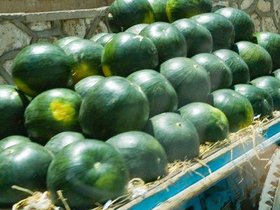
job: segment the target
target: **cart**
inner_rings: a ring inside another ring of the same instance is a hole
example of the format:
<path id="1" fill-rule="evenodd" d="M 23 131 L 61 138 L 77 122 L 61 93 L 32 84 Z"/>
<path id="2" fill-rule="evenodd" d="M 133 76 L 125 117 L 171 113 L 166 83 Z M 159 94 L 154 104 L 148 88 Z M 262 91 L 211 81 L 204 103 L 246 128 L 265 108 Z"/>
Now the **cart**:
<path id="1" fill-rule="evenodd" d="M 217 210 L 242 209 L 246 210 L 255 209 L 265 210 L 274 209 L 280 209 L 278 191 L 278 179 L 280 175 L 280 153 L 277 145 L 280 140 L 280 117 L 278 116 L 264 123 L 257 123 L 253 126 L 239 132 L 230 136 L 232 142 L 222 148 L 216 148 L 205 154 L 202 161 L 194 163 L 189 167 L 182 166 L 152 186 L 147 189 L 145 186 L 135 187 L 134 192 L 133 199 L 125 204 L 118 206 L 117 209 L 122 210 L 146 210 L 150 209 L 161 210 L 165 209 L 176 210 Z M 104 209 L 108 208 L 105 205 Z"/>

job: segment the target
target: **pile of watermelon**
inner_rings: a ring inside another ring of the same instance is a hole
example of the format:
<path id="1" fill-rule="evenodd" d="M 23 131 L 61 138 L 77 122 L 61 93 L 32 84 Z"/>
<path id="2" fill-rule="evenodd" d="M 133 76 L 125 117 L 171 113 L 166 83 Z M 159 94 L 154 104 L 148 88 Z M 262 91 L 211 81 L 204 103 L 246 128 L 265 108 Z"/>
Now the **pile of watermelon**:
<path id="1" fill-rule="evenodd" d="M 221 8 L 213 12 L 211 0 L 115 0 L 109 8 L 108 21 L 112 32 L 96 34 L 90 40 L 77 37 L 64 37 L 52 43 L 36 43 L 22 49 L 15 59 L 12 69 L 12 74 L 15 85 L 0 85 L 0 127 L 0 207 L 10 208 L 13 204 L 28 196 L 23 192 L 18 191 L 11 187 L 15 185 L 34 191 L 50 191 L 52 202 L 56 205 L 63 205 L 56 192 L 61 191 L 69 206 L 75 209 L 86 209 L 126 194 L 128 181 L 136 177 L 150 183 L 166 175 L 168 162 L 191 160 L 199 156 L 199 146 L 208 142 L 223 141 L 230 133 L 238 131 L 251 125 L 254 119 L 272 118 L 274 111 L 280 110 L 280 34 L 268 32 L 256 32 L 252 19 L 243 11 L 232 8 Z"/>

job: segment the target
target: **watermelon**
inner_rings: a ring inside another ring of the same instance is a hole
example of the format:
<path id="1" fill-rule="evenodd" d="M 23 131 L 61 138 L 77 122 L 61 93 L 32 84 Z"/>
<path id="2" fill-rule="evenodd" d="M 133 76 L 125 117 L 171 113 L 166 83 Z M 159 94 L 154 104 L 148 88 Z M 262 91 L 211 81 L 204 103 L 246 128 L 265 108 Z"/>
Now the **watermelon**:
<path id="1" fill-rule="evenodd" d="M 155 137 L 163 147 L 167 155 L 168 162 L 172 162 L 178 160 L 184 161 L 185 160 L 190 160 L 196 157 L 198 157 L 199 153 L 199 147 L 200 143 L 198 135 L 196 129 L 192 123 L 187 119 L 183 119 L 180 115 L 176 113 L 167 112 L 155 116 L 149 119 L 149 120 L 145 127 L 144 131 Z"/>
<path id="2" fill-rule="evenodd" d="M 229 89 L 220 89 L 213 92 L 212 91 L 213 99 L 213 106 L 221 110 L 226 116 L 228 120 L 229 124 L 229 131 L 231 132 L 235 132 L 252 124 L 254 116 L 254 113 L 253 108 L 249 100 L 244 96 L 233 90 Z"/>
<path id="3" fill-rule="evenodd" d="M 0 85 L 0 109 L 1 113 L 0 122 L 1 126 L 0 133 L 0 138 L 3 138 L 12 135 L 25 134 L 26 132 L 24 126 L 24 111 L 29 102 L 28 98 L 20 91 L 15 88 L 17 87 L 10 85 Z"/>
<path id="4" fill-rule="evenodd" d="M 106 35 L 111 34 L 106 32 L 102 32 L 100 33 L 95 34 L 89 39 L 94 42 L 95 42 L 99 39 Z"/>
<path id="5" fill-rule="evenodd" d="M 108 13 L 108 21 L 111 31 L 116 32 L 121 32 L 132 26 L 136 24 L 143 23 L 150 23 L 154 22 L 154 14 L 151 6 L 148 0 L 116 0 L 109 6 Z"/>
<path id="6" fill-rule="evenodd" d="M 146 96 L 139 86 L 122 77 L 113 76 L 104 79 L 97 83 L 94 88 L 90 89 L 84 98 L 80 109 L 79 118 L 83 133 L 93 138 L 96 138 L 101 140 L 105 140 L 117 134 L 128 131 L 135 130 L 141 130 L 144 126 L 148 119 L 149 113 L 149 104 Z"/>
<path id="7" fill-rule="evenodd" d="M 152 136 L 146 133 L 139 131 L 132 131 L 128 132 L 125 132 L 112 137 L 105 142 L 110 143 L 123 157 L 128 168 L 130 178 L 139 178 L 146 182 L 154 181 L 158 178 L 166 174 L 167 170 L 167 157 L 164 149 L 158 141 Z"/>
<path id="8" fill-rule="evenodd" d="M 205 70 L 209 73 L 210 79 L 211 89 L 212 91 L 223 88 L 230 87 L 232 83 L 232 73 L 229 67 L 218 57 L 212 54 L 208 53 L 202 53 L 196 55 L 192 57 L 192 61 L 193 60 L 205 68 Z"/>
<path id="9" fill-rule="evenodd" d="M 78 93 L 68 89 L 59 88 L 50 90 L 44 92 L 35 97 L 27 107 L 25 111 L 25 126 L 27 130 L 29 137 L 35 141 L 44 144 L 52 137 L 57 134 L 64 131 L 78 131 L 79 129 L 78 115 L 81 102 L 81 98 Z"/>
<path id="10" fill-rule="evenodd" d="M 68 56 L 72 58 L 73 62 L 72 63 L 72 75 L 74 84 L 75 84 L 82 79 L 89 76 L 94 75 L 98 75 L 102 74 L 101 60 L 101 56 L 103 52 L 103 47 L 99 44 L 93 42 L 89 40 L 84 39 L 80 39 L 71 42 L 63 47 L 63 49 Z"/>
<path id="11" fill-rule="evenodd" d="M 231 49 L 235 39 L 235 34 L 234 27 L 230 21 L 226 18 L 223 16 L 216 13 L 206 13 L 198 15 L 192 17 L 191 19 L 195 21 L 199 24 L 200 24 L 209 30 L 212 36 L 213 40 L 213 51 L 220 49 Z"/>
<path id="12" fill-rule="evenodd" d="M 65 48 L 63 47 L 73 41 L 77 40 L 82 39 L 82 38 L 75 36 L 68 36 L 61 38 L 55 41 L 53 44 L 60 47 L 61 48 Z"/>
<path id="13" fill-rule="evenodd" d="M 212 1 L 210 0 L 167 0 L 166 10 L 167 16 L 169 21 L 172 22 L 179 19 L 185 18 L 189 18 L 198 14 L 211 12 L 212 8 Z"/>
<path id="14" fill-rule="evenodd" d="M 140 86 L 140 87 L 147 97 L 149 104 L 150 113 L 150 117 L 161 113 L 170 111 L 171 112 L 176 110 L 177 109 L 178 101 L 176 92 L 172 85 L 170 83 L 163 75 L 156 71 L 147 69 L 148 70 L 141 70 L 133 73 L 127 77 L 128 80 Z"/>
<path id="15" fill-rule="evenodd" d="M 97 35 L 92 37 L 91 40 L 98 44 L 102 45 L 104 47 L 108 42 L 112 40 L 112 39 L 115 35 L 115 33 L 100 33 L 104 35 L 101 36 L 101 34 L 99 38 Z"/>
<path id="16" fill-rule="evenodd" d="M 224 113 L 220 110 L 208 104 L 200 102 L 194 102 L 196 103 L 191 103 L 180 108 L 179 111 L 183 119 L 190 120 L 188 121 L 192 122 L 196 129 L 199 137 L 200 143 L 208 142 L 214 142 L 225 139 L 228 136 L 229 132 L 229 123 L 227 118 Z"/>
<path id="17" fill-rule="evenodd" d="M 57 134 L 50 139 L 46 144 L 45 147 L 55 155 L 59 152 L 65 147 L 70 144 L 77 141 L 84 140 L 85 138 L 82 133 L 70 131 L 66 131 Z"/>
<path id="18" fill-rule="evenodd" d="M 214 51 L 213 54 L 217 56 L 222 60 L 223 60 L 226 65 L 228 66 L 231 71 L 232 75 L 232 85 L 242 83 L 249 83 L 250 79 L 250 74 L 248 65 L 245 62 L 237 53 L 231 50 L 225 49 L 219 49 L 221 50 Z"/>
<path id="19" fill-rule="evenodd" d="M 1 152 L 0 153 L 0 195 L 0 207 L 5 207 L 11 209 L 12 205 L 19 201 L 28 196 L 25 192 L 19 191 L 11 188 L 15 185 L 28 189 L 32 191 L 46 191 L 46 181 L 47 171 L 48 167 L 52 160 L 52 155 L 42 146 L 38 144 L 29 142 L 24 142 L 26 143 L 19 144 L 9 147 Z"/>
<path id="20" fill-rule="evenodd" d="M 192 20 L 184 18 L 185 19 L 180 19 L 172 23 L 183 35 L 186 41 L 187 49 L 187 53 L 188 57 L 191 57 L 197 54 L 202 53 L 209 53 L 212 51 L 213 45 L 213 41 L 212 36 L 209 30 Z"/>
<path id="21" fill-rule="evenodd" d="M 247 98 L 250 102 L 253 108 L 254 112 L 254 116 L 259 117 L 263 117 L 272 116 L 273 109 L 274 109 L 273 105 L 273 101 L 271 96 L 268 93 L 261 89 L 255 86 L 248 84 L 238 84 L 233 87 L 233 89 L 236 91 Z"/>
<path id="22" fill-rule="evenodd" d="M 113 37 L 113 38 L 109 43 L 105 45 L 104 50 L 102 57 L 102 67 L 104 75 L 107 76 L 117 75 L 120 76 L 127 76 L 132 73 L 138 70 L 145 69 L 152 69 L 158 65 L 158 53 L 156 47 L 151 40 L 142 36 L 124 32 L 125 33 L 120 33 Z"/>
<path id="23" fill-rule="evenodd" d="M 7 137 L 6 137 L 0 140 L 0 153 L 4 150 L 10 147 L 15 145 L 24 143 L 32 141 L 30 139 L 24 136 L 16 135 L 12 135 Z"/>
<path id="24" fill-rule="evenodd" d="M 273 66 L 273 70 L 280 68 L 280 58 L 279 60 L 280 54 L 280 34 L 269 32 L 259 32 L 255 34 L 255 36 L 257 44 L 265 48 L 270 55 L 272 59 Z"/>
<path id="25" fill-rule="evenodd" d="M 167 78 L 174 88 L 177 94 L 178 98 L 178 108 L 188 103 L 200 101 L 201 102 L 205 102 L 209 100 L 210 88 L 210 79 L 208 74 L 204 68 L 196 62 L 188 58 L 178 57 L 179 58 L 174 58 L 167 61 L 160 65 L 160 73 L 164 75 Z"/>
<path id="26" fill-rule="evenodd" d="M 274 77 L 280 80 L 280 69 L 276 69 L 276 70 L 272 72 Z"/>
<path id="27" fill-rule="evenodd" d="M 259 88 L 264 90 L 265 91 L 272 97 L 274 106 L 274 110 L 280 110 L 280 81 L 276 78 L 272 76 L 261 76 L 263 77 L 259 77 L 251 81 L 250 83 Z"/>
<path id="28" fill-rule="evenodd" d="M 46 90 L 54 88 L 58 88 L 67 87 L 71 78 L 71 59 L 65 54 L 61 48 L 49 43 L 36 43 L 28 46 L 21 50 L 14 60 L 12 68 L 12 75 L 14 82 L 18 88 L 20 90 L 26 94 L 33 97 Z"/>
<path id="29" fill-rule="evenodd" d="M 120 154 L 110 145 L 104 142 L 91 139 L 89 140 L 77 141 L 62 149 L 54 158 L 48 169 L 47 178 L 47 185 L 48 191 L 51 193 L 51 197 L 54 204 L 61 205 L 60 201 L 57 196 L 57 191 L 61 190 L 65 199 L 67 199 L 67 203 L 71 209 L 91 209 L 98 203 L 103 203 L 111 199 L 114 199 L 122 195 L 126 190 L 126 186 L 128 182 L 128 172 L 124 161 Z"/>
<path id="30" fill-rule="evenodd" d="M 225 17 L 233 24 L 235 32 L 235 42 L 242 41 L 251 41 L 253 37 L 253 35 L 255 31 L 255 27 L 253 19 L 245 12 L 239 9 L 230 7 L 224 7 L 226 8 L 222 8 L 215 11 L 215 13 L 222 15 Z"/>
<path id="31" fill-rule="evenodd" d="M 166 5 L 168 1 L 169 0 L 148 0 L 152 8 L 154 15 L 155 22 L 168 22 L 168 19 L 166 11 Z"/>
<path id="32" fill-rule="evenodd" d="M 128 28 L 125 32 L 132 33 L 138 35 L 139 35 L 142 30 L 147 26 L 150 24 L 143 23 L 139 23 L 141 24 L 137 24 L 132 26 Z"/>
<path id="33" fill-rule="evenodd" d="M 248 65 L 250 73 L 250 78 L 252 79 L 270 74 L 272 70 L 272 61 L 271 57 L 267 51 L 262 47 L 259 45 L 246 41 L 241 41 L 236 43 L 235 50 L 241 57 L 245 62 Z"/>
<path id="34" fill-rule="evenodd" d="M 79 93 L 82 98 L 84 97 L 90 88 L 94 87 L 96 83 L 104 79 L 104 77 L 99 75 L 93 75 L 95 76 L 90 76 L 85 78 L 81 80 L 77 83 L 75 84 L 74 88 L 77 93 Z"/>
<path id="35" fill-rule="evenodd" d="M 180 31 L 174 26 L 172 24 L 161 22 L 156 22 L 149 25 L 143 29 L 140 33 L 140 35 L 141 35 L 148 38 L 152 40 L 152 41 L 155 45 L 157 49 L 159 58 L 159 62 L 160 64 L 165 61 L 172 58 L 177 57 L 184 57 L 187 55 L 187 51 L 186 42 L 184 37 Z"/>

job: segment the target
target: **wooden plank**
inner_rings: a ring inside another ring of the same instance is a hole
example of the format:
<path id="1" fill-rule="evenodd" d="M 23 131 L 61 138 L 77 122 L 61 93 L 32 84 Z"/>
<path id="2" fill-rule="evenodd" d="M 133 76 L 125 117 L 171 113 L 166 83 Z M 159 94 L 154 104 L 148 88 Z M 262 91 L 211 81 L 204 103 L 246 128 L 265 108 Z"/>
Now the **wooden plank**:
<path id="1" fill-rule="evenodd" d="M 66 10 L 87 9 L 96 8 L 110 5 L 113 1 L 114 0 L 59 0 L 61 1 L 53 0 L 1 0 L 0 7 L 0 13 L 8 13 L 23 12 L 27 13 L 38 12 L 55 11 Z"/>

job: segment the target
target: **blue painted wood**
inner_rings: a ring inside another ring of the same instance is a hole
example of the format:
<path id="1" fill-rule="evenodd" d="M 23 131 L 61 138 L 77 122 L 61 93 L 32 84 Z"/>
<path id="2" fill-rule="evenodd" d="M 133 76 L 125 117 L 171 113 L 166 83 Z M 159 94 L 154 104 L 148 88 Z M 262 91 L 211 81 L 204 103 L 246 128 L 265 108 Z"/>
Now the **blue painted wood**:
<path id="1" fill-rule="evenodd" d="M 190 186 L 203 179 L 204 178 L 196 173 L 191 172 L 187 172 L 186 174 L 179 178 L 176 182 L 169 185 L 167 189 L 162 189 L 157 193 L 146 198 L 134 205 L 131 209 L 134 210 L 143 210 L 143 209 L 147 210 L 152 209 L 161 203 L 166 201 Z M 211 161 L 207 163 L 208 168 L 204 166 L 199 167 L 196 171 L 200 174 L 206 177 L 210 174 L 208 169 L 210 168 L 212 172 L 216 171 L 220 168 L 226 165 L 226 164 L 239 157 L 253 148 L 253 142 L 250 141 L 243 144 L 238 145 L 231 150 L 233 151 L 228 151 L 217 157 Z M 261 140 L 264 142 L 270 140 L 274 142 L 269 142 L 269 144 L 279 142 L 279 138 L 275 139 L 270 139 L 280 132 L 280 122 L 279 122 L 271 126 L 270 126 L 263 136 L 264 138 Z M 221 180 L 225 178 L 227 177 L 221 177 Z M 200 207 L 197 204 L 196 208 Z M 204 189 L 205 191 L 208 189 Z"/>

